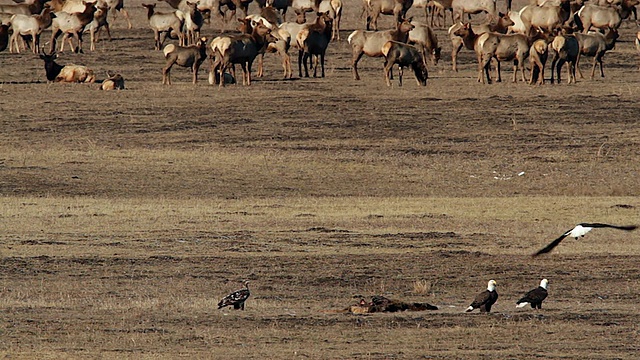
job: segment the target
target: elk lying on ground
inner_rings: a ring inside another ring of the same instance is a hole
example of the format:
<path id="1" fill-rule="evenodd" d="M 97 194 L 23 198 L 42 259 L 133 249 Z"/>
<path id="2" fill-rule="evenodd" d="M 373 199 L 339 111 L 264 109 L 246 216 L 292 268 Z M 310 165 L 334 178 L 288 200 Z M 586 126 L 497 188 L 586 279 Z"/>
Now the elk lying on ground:
<path id="1" fill-rule="evenodd" d="M 474 28 L 474 32 L 479 35 L 486 32 L 492 32 L 504 34 L 507 33 L 509 27 L 514 24 L 510 17 L 510 12 L 506 14 L 499 13 L 497 17 L 493 15 L 489 15 L 489 22 L 478 26 Z M 470 41 L 464 42 L 463 38 L 454 34 L 454 32 L 462 27 L 462 23 L 458 22 L 450 27 L 448 31 L 449 36 L 452 43 L 452 69 L 457 72 L 457 56 L 464 45 L 468 50 L 473 50 L 474 43 Z"/>
<path id="2" fill-rule="evenodd" d="M 546 40 L 542 39 L 535 40 L 531 46 L 529 54 L 529 58 L 531 69 L 531 77 L 529 83 L 531 86 L 534 82 L 539 85 L 544 84 L 544 70 L 548 56 L 548 44 Z"/>
<path id="3" fill-rule="evenodd" d="M 561 69 L 564 64 L 568 62 L 568 84 L 577 82 L 575 77 L 577 60 L 580 52 L 580 47 L 577 39 L 573 36 L 558 35 L 553 40 L 550 48 L 553 52 L 554 56 L 552 61 L 551 70 L 551 77 L 550 82 L 554 84 L 554 71 L 557 75 L 557 83 L 561 83 Z"/>
<path id="4" fill-rule="evenodd" d="M 20 52 L 20 47 L 18 39 L 22 36 L 23 37 L 30 36 L 32 41 L 31 47 L 34 54 L 37 54 L 39 48 L 40 36 L 43 30 L 52 25 L 52 16 L 50 7 L 45 7 L 41 15 L 28 15 L 16 14 L 11 17 L 11 24 L 12 34 L 10 44 L 9 43 L 10 52 Z"/>
<path id="5" fill-rule="evenodd" d="M 436 65 L 440 59 L 441 53 L 441 47 L 438 46 L 438 41 L 436 36 L 432 29 L 426 24 L 416 21 L 412 21 L 411 24 L 415 27 L 409 33 L 408 43 L 416 46 L 421 49 L 426 60 L 427 53 L 433 64 Z"/>
<path id="6" fill-rule="evenodd" d="M 104 27 L 107 33 L 109 41 L 113 40 L 110 33 L 110 29 L 108 21 L 108 16 L 109 8 L 107 4 L 103 3 L 99 3 L 92 22 L 87 26 L 90 33 L 90 50 L 94 52 L 96 48 L 96 44 L 99 40 L 99 34 L 100 30 Z"/>
<path id="7" fill-rule="evenodd" d="M 406 16 L 407 12 L 413 4 L 413 0 L 365 0 L 365 8 L 367 12 L 366 25 L 366 30 L 377 30 L 377 20 L 380 14 L 390 15 L 394 15 L 395 22 L 398 23 L 402 21 Z"/>
<path id="8" fill-rule="evenodd" d="M 203 37 L 198 40 L 196 44 L 184 47 L 172 44 L 168 44 L 163 50 L 164 55 L 166 59 L 166 63 L 163 69 L 163 84 L 171 85 L 170 71 L 173 65 L 176 64 L 183 67 L 187 67 L 191 68 L 193 76 L 193 84 L 197 84 L 198 69 L 207 57 L 206 49 L 207 45 L 207 37 Z"/>
<path id="9" fill-rule="evenodd" d="M 113 73 L 109 71 L 108 70 L 107 75 L 108 76 L 102 83 L 100 89 L 103 90 L 121 90 L 125 89 L 125 85 L 124 78 L 119 74 Z"/>
<path id="10" fill-rule="evenodd" d="M 426 86 L 428 75 L 426 61 L 423 56 L 423 51 L 415 46 L 399 42 L 389 41 L 383 45 L 382 50 L 385 60 L 384 66 L 385 80 L 388 86 L 391 86 L 390 77 L 391 71 L 394 64 L 398 64 L 399 68 L 399 86 L 402 86 L 403 70 L 406 67 L 411 67 L 419 85 Z"/>
<path id="11" fill-rule="evenodd" d="M 52 20 L 52 34 L 50 44 L 50 54 L 55 50 L 56 42 L 56 38 L 62 34 L 63 36 L 61 42 L 60 52 L 64 51 L 64 45 L 65 39 L 68 39 L 70 46 L 75 53 L 82 52 L 82 35 L 86 26 L 93 21 L 94 14 L 97 10 L 93 3 L 90 3 L 83 1 L 84 8 L 83 12 L 71 14 L 63 11 L 56 13 L 56 17 Z M 76 37 L 78 45 L 74 48 L 71 37 Z"/>
<path id="12" fill-rule="evenodd" d="M 360 80 L 360 78 L 357 67 L 359 61 L 364 54 L 370 57 L 382 57 L 382 46 L 389 41 L 394 41 L 406 43 L 409 39 L 409 32 L 416 27 L 411 23 L 411 19 L 401 21 L 394 30 L 374 31 L 357 30 L 350 34 L 348 41 L 352 48 L 352 67 L 353 75 L 355 80 Z"/>
<path id="13" fill-rule="evenodd" d="M 491 15 L 496 15 L 496 0 L 453 0 L 452 5 L 454 16 L 455 21 L 463 21 L 464 14 L 477 14 L 481 12 L 485 12 Z"/>
<path id="14" fill-rule="evenodd" d="M 271 35 L 271 30 L 261 23 L 254 27 L 251 34 L 244 34 L 231 37 L 224 37 L 223 46 L 217 47 L 215 51 L 215 60 L 212 66 L 212 71 L 215 71 L 216 82 L 222 87 L 225 83 L 223 76 L 235 64 L 241 64 L 243 71 L 243 85 L 251 85 L 251 66 L 257 55 L 264 50 L 269 42 L 275 42 L 277 39 Z M 223 81 L 219 81 L 222 77 Z"/>
<path id="15" fill-rule="evenodd" d="M 156 4 L 142 4 L 143 7 L 147 8 L 147 16 L 150 28 L 154 31 L 155 46 L 154 47 L 155 50 L 160 50 L 167 36 L 173 33 L 177 34 L 178 38 L 180 44 L 184 43 L 182 32 L 183 21 L 175 12 L 165 13 L 159 13 L 155 12 L 155 8 Z"/>
<path id="16" fill-rule="evenodd" d="M 590 78 L 593 79 L 598 62 L 600 66 L 601 77 L 604 77 L 603 66 L 603 58 L 606 52 L 614 48 L 616 40 L 619 36 L 617 30 L 613 29 L 609 29 L 605 35 L 598 32 L 594 32 L 586 34 L 578 33 L 572 34 L 577 40 L 580 47 L 580 52 L 576 61 L 576 68 L 581 79 L 584 78 L 579 66 L 580 57 L 583 55 L 589 56 L 593 56 L 594 58 L 592 70 Z"/>
<path id="17" fill-rule="evenodd" d="M 522 81 L 526 82 L 524 71 L 524 60 L 528 57 L 530 47 L 527 38 L 521 34 L 511 34 L 507 35 L 494 33 L 475 34 L 470 24 L 466 24 L 454 32 L 455 35 L 462 37 L 465 43 L 471 42 L 476 53 L 479 65 L 478 80 L 480 82 L 485 83 L 485 78 L 483 75 L 483 70 L 486 77 L 487 83 L 491 83 L 491 78 L 489 74 L 490 63 L 492 58 L 497 59 L 497 82 L 501 81 L 500 61 L 514 61 L 514 69 L 513 82 L 517 82 L 517 72 L 519 66 L 522 76 Z"/>
<path id="18" fill-rule="evenodd" d="M 95 76 L 93 71 L 85 66 L 70 64 L 63 66 L 55 62 L 57 55 L 55 52 L 48 55 L 43 53 L 39 55 L 44 62 L 47 80 L 50 82 L 59 82 L 82 83 L 93 83 L 95 80 Z"/>

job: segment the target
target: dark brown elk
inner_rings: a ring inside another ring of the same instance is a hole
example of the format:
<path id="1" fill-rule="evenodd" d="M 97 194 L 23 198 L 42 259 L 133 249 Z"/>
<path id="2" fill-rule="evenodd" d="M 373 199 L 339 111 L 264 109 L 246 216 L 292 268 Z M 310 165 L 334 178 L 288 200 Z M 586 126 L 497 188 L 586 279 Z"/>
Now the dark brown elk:
<path id="1" fill-rule="evenodd" d="M 365 0 L 366 7 L 365 8 L 367 12 L 366 25 L 366 30 L 377 30 L 377 21 L 380 14 L 393 15 L 396 23 L 401 22 L 406 16 L 407 12 L 413 5 L 413 0 Z"/>
<path id="2" fill-rule="evenodd" d="M 220 87 L 224 86 L 225 81 L 219 81 L 225 75 L 223 74 L 235 64 L 241 64 L 243 71 L 243 85 L 251 85 L 251 70 L 252 64 L 259 53 L 264 52 L 268 43 L 278 41 L 272 34 L 270 29 L 260 23 L 254 27 L 251 34 L 244 34 L 238 35 L 225 39 L 227 43 L 221 48 L 216 48 L 215 59 L 212 68 L 215 72 L 216 80 Z"/>
<path id="3" fill-rule="evenodd" d="M 324 13 L 319 13 L 315 23 L 309 25 L 301 30 L 296 36 L 296 40 L 299 50 L 298 60 L 299 70 L 299 76 L 302 77 L 302 65 L 304 65 L 305 73 L 305 77 L 309 77 L 308 68 L 308 62 L 315 56 L 314 77 L 317 77 L 318 64 L 321 68 L 321 77 L 325 78 L 325 54 L 332 37 L 333 31 L 333 18 L 329 15 L 329 11 Z"/>
<path id="4" fill-rule="evenodd" d="M 394 41 L 406 43 L 409 39 L 409 32 L 415 28 L 410 19 L 399 22 L 395 30 L 374 31 L 356 30 L 348 37 L 348 41 L 352 48 L 352 70 L 355 81 L 360 79 L 357 67 L 359 61 L 365 54 L 370 57 L 382 57 L 382 46 L 389 41 Z"/>
<path id="5" fill-rule="evenodd" d="M 428 76 L 428 72 L 422 49 L 416 47 L 408 44 L 393 41 L 389 41 L 383 45 L 382 50 L 385 57 L 384 69 L 386 85 L 391 87 L 390 77 L 391 71 L 394 64 L 398 64 L 399 68 L 399 86 L 402 86 L 403 71 L 405 67 L 410 67 L 413 71 L 418 84 L 422 86 L 426 86 Z"/>
<path id="6" fill-rule="evenodd" d="M 172 44 L 166 45 L 163 51 L 166 61 L 165 67 L 163 69 L 163 84 L 171 85 L 170 71 L 173 65 L 176 64 L 183 67 L 191 68 L 193 78 L 192 80 L 193 84 L 197 84 L 198 71 L 201 65 L 207 57 L 207 38 L 202 36 L 196 43 L 196 44 L 184 47 Z"/>

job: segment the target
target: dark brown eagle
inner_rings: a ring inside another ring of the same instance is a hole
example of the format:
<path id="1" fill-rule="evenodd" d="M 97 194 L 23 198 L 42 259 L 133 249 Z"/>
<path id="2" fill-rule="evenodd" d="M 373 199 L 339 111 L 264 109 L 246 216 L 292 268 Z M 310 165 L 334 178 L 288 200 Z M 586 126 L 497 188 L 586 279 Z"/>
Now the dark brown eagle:
<path id="1" fill-rule="evenodd" d="M 471 304 L 465 311 L 470 312 L 478 308 L 480 309 L 480 312 L 490 312 L 491 308 L 498 298 L 498 294 L 495 288 L 497 284 L 495 280 L 490 280 L 486 290 L 478 294 L 474 300 Z"/>
<path id="2" fill-rule="evenodd" d="M 244 310 L 245 305 L 245 301 L 250 297 L 250 291 L 248 287 L 249 281 L 244 281 L 245 288 L 236 291 L 222 298 L 218 304 L 218 309 L 228 306 L 233 305 L 233 308 L 237 310 L 239 309 Z"/>
<path id="3" fill-rule="evenodd" d="M 517 303 L 516 307 L 519 308 L 525 307 L 528 304 L 530 304 L 531 308 L 538 309 L 542 309 L 542 303 L 548 295 L 547 287 L 548 285 L 548 279 L 543 279 L 540 283 L 539 287 L 535 288 L 526 293 Z"/>

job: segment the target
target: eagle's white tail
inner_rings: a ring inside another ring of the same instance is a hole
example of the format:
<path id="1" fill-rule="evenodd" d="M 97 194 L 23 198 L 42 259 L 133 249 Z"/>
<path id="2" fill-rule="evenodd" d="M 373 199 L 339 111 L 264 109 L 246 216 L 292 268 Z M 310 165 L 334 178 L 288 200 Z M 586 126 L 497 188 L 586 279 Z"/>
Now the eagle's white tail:
<path id="1" fill-rule="evenodd" d="M 475 309 L 471 306 L 470 306 L 464 311 L 466 312 L 470 312 L 474 310 Z"/>
<path id="2" fill-rule="evenodd" d="M 516 306 L 516 308 L 521 308 L 526 306 L 530 303 L 526 302 L 521 302 L 523 303 L 518 303 Z"/>

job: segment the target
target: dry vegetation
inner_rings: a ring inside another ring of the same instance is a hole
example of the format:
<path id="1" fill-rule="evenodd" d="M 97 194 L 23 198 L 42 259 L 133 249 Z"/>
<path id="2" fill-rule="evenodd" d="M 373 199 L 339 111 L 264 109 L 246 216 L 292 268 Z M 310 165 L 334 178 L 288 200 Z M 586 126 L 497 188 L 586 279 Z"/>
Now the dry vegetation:
<path id="1" fill-rule="evenodd" d="M 424 89 L 407 80 L 403 88 L 384 86 L 381 59 L 363 59 L 361 83 L 351 80 L 347 42 L 329 45 L 327 78 L 280 81 L 279 59 L 267 56 L 267 75 L 249 88 L 234 85 L 221 90 L 203 83 L 191 85 L 188 70 L 175 68 L 171 87 L 161 85 L 162 56 L 156 51 L 139 1 L 126 2 L 136 23 L 131 31 L 121 21 L 113 26 L 114 42 L 99 42 L 97 51 L 82 55 L 62 54 L 60 61 L 90 65 L 101 75 L 110 68 L 126 76 L 128 90 L 99 93 L 97 86 L 45 84 L 42 62 L 33 55 L 0 53 L 0 309 L 0 355 L 12 358 L 346 358 L 369 359 L 396 358 L 518 358 L 635 359 L 639 350 L 640 234 L 603 229 L 577 241 L 568 238 L 550 255 L 532 259 L 530 254 L 581 220 L 638 224 L 640 147 L 637 58 L 631 40 L 636 28 L 625 23 L 620 44 L 605 57 L 607 78 L 543 87 L 506 83 L 485 86 L 475 83 L 476 66 L 470 51 L 460 54 L 461 73 L 451 73 L 446 32 L 437 30 L 444 56 Z M 354 316 L 329 312 L 375 294 L 438 305 L 439 311 Z M 491 315 L 461 313 L 491 277 L 497 280 L 500 297 Z M 550 295 L 540 312 L 515 308 L 515 301 L 544 277 L 550 279 Z M 244 312 L 215 309 L 218 299 L 241 286 L 241 279 L 250 279 L 253 293 Z M 351 0 L 345 10 L 344 37 L 362 25 L 358 1 Z M 214 27 L 205 27 L 204 36 L 216 35 Z"/>

